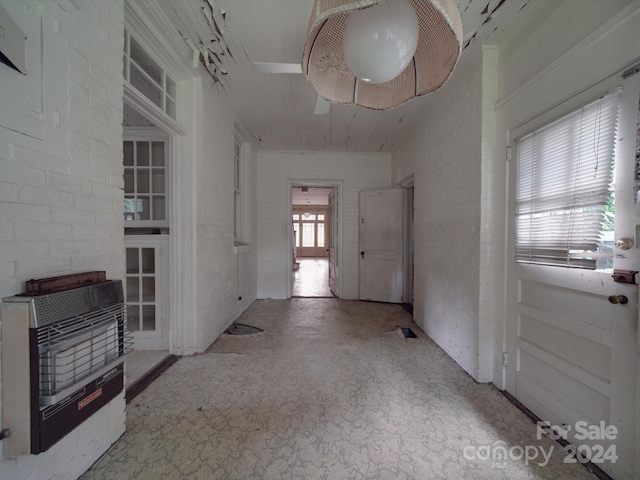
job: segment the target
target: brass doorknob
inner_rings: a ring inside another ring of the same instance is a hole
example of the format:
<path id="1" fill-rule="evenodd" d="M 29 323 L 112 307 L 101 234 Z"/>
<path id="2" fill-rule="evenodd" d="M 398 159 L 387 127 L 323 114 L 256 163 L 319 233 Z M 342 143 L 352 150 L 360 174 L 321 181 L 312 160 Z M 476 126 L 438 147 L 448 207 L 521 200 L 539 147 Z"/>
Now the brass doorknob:
<path id="1" fill-rule="evenodd" d="M 612 295 L 608 297 L 608 301 L 612 304 L 623 304 L 623 305 L 628 303 L 628 299 L 626 296 L 622 295 Z"/>

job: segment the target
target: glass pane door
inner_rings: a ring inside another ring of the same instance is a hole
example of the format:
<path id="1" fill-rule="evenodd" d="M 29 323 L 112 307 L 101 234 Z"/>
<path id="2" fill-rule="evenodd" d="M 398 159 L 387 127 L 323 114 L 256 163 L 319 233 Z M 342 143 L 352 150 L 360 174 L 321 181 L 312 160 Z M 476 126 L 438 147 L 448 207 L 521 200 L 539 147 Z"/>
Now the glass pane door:
<path id="1" fill-rule="evenodd" d="M 127 328 L 132 331 L 154 331 L 158 329 L 156 314 L 158 275 L 156 267 L 159 248 L 129 247 L 126 251 L 126 291 L 127 313 Z"/>
<path id="2" fill-rule="evenodd" d="M 168 250 L 169 244 L 168 235 L 126 235 L 125 240 L 126 256 L 125 299 L 127 306 L 127 328 L 133 332 L 134 350 L 155 350 L 168 348 L 168 332 L 169 294 L 168 290 L 169 280 Z"/>

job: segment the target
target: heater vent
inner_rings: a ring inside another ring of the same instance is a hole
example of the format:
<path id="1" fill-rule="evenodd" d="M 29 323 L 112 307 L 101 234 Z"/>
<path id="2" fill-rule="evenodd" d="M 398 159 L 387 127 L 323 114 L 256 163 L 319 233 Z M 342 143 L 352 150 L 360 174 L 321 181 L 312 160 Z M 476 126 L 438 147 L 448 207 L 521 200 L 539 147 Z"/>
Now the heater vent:
<path id="1" fill-rule="evenodd" d="M 31 327 L 35 328 L 85 314 L 97 308 L 102 308 L 124 301 L 122 289 L 117 281 L 109 281 L 103 283 L 64 291 L 33 298 L 34 311 Z"/>

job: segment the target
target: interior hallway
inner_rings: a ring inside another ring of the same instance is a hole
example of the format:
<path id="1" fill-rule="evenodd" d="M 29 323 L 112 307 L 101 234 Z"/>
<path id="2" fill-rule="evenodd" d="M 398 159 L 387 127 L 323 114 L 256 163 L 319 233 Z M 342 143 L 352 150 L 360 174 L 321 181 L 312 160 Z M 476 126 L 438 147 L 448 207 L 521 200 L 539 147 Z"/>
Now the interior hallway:
<path id="1" fill-rule="evenodd" d="M 298 257 L 296 261 L 300 264 L 293 272 L 293 284 L 292 295 L 295 297 L 334 297 L 329 287 L 329 273 L 328 258 L 324 257 Z"/>
<path id="2" fill-rule="evenodd" d="M 181 358 L 127 406 L 127 432 L 81 479 L 94 479 L 322 479 L 395 479 L 560 478 L 583 479 L 596 478 L 580 464 L 564 464 L 564 449 L 546 437 L 537 442 L 535 425 L 492 386 L 475 382 L 419 329 L 401 306 L 334 299 L 295 299 L 287 300 L 263 300 L 255 302 L 237 322 L 260 327 L 265 332 L 246 336 L 223 335 L 203 354 Z M 525 459 L 481 460 L 474 457 L 480 447 L 491 448 L 494 453 L 496 446 L 552 449 L 551 461 L 543 467 L 541 456 L 525 465 Z M 398 327 L 410 327 L 419 338 L 405 338 Z"/>

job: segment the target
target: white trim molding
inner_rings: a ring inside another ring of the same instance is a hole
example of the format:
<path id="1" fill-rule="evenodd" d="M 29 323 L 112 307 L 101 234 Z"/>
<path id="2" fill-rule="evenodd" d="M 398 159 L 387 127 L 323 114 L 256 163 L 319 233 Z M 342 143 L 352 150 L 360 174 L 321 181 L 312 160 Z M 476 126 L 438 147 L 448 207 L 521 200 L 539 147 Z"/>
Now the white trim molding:
<path id="1" fill-rule="evenodd" d="M 287 208 L 286 212 L 287 218 L 287 225 L 291 225 L 293 212 L 292 188 L 304 186 L 334 188 L 338 202 L 338 240 L 336 262 L 339 267 L 335 289 L 335 293 L 338 298 L 343 298 L 343 277 L 342 273 L 343 257 L 343 222 L 344 216 L 343 212 L 344 204 L 343 198 L 344 184 L 344 180 L 321 180 L 287 179 Z M 286 229 L 287 240 L 285 246 L 286 250 L 287 268 L 287 298 L 291 298 L 293 287 L 292 281 L 293 261 L 290 253 L 293 240 L 292 231 L 291 227 Z"/>

